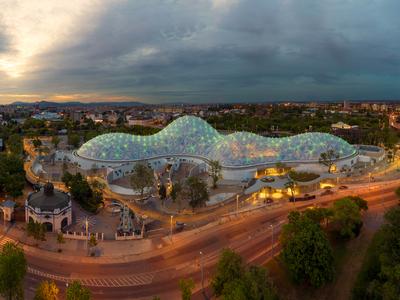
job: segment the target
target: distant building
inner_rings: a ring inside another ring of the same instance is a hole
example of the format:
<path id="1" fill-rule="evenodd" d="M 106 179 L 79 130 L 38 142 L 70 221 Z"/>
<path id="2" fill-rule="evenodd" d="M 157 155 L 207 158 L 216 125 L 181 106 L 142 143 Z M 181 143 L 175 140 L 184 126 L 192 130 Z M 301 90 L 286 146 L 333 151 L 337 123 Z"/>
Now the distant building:
<path id="1" fill-rule="evenodd" d="M 62 117 L 57 113 L 45 111 L 40 113 L 32 115 L 32 117 L 33 119 L 49 121 L 58 121 L 62 120 Z"/>
<path id="2" fill-rule="evenodd" d="M 342 122 L 338 122 L 338 123 L 331 124 L 331 130 L 333 134 L 344 139 L 350 143 L 355 144 L 356 144 L 361 142 L 361 136 L 362 132 L 359 127 L 360 126 L 354 125 L 354 126 L 346 124 L 347 123 Z"/>

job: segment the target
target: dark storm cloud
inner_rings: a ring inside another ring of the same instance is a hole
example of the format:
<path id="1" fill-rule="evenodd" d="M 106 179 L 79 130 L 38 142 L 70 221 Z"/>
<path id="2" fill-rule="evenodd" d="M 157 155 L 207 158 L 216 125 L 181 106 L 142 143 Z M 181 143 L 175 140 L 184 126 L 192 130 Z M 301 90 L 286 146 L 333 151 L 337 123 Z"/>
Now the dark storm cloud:
<path id="1" fill-rule="evenodd" d="M 20 89 L 37 93 L 92 93 L 131 96 L 152 102 L 165 101 L 246 101 L 290 99 L 307 100 L 311 97 L 319 99 L 346 98 L 400 98 L 400 21 L 398 17 L 400 0 L 328 0 L 324 1 L 310 0 L 187 1 L 138 1 L 117 2 L 107 7 L 103 14 L 90 22 L 93 29 L 81 36 L 78 30 L 70 39 L 76 42 L 45 52 L 36 58 L 36 68 L 21 78 Z M 0 31 L 0 52 L 2 48 L 2 36 Z"/>

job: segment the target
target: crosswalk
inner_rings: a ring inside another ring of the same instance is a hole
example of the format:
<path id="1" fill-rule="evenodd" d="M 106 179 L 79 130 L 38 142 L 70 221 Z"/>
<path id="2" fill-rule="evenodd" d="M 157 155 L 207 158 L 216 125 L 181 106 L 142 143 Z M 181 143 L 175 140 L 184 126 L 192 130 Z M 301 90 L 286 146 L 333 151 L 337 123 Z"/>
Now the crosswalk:
<path id="1" fill-rule="evenodd" d="M 8 242 L 16 243 L 16 241 L 6 236 L 2 236 L 4 237 L 0 237 L 0 250 L 2 250 L 5 244 Z"/>
<path id="2" fill-rule="evenodd" d="M 136 274 L 110 278 L 103 277 L 101 278 L 77 278 L 66 276 L 57 275 L 46 272 L 30 267 L 28 267 L 27 272 L 33 275 L 50 279 L 57 281 L 68 283 L 72 282 L 74 280 L 80 281 L 83 285 L 93 287 L 128 287 L 144 285 L 151 284 L 154 277 L 154 273 L 146 273 Z M 4 246 L 8 241 L 14 243 L 16 241 L 6 236 L 2 236 L 4 237 L 0 237 L 0 250 L 2 250 Z"/>
<path id="3" fill-rule="evenodd" d="M 150 273 L 146 273 L 130 275 L 123 276 L 119 277 L 107 278 L 106 277 L 100 278 L 76 278 L 64 276 L 56 275 L 45 272 L 29 267 L 28 268 L 28 273 L 38 276 L 62 282 L 69 283 L 75 280 L 80 281 L 83 285 L 93 287 L 127 287 L 145 285 L 152 283 L 155 274 Z"/>

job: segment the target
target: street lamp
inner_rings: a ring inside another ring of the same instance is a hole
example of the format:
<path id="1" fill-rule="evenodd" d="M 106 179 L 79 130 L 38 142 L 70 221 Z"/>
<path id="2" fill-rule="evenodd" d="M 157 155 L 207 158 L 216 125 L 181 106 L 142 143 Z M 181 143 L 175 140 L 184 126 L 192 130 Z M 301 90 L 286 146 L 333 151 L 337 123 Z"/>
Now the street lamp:
<path id="1" fill-rule="evenodd" d="M 236 198 L 236 214 L 238 214 L 239 206 L 239 196 L 237 193 Z"/>
<path id="2" fill-rule="evenodd" d="M 170 239 L 172 243 L 172 236 L 173 222 L 173 215 L 171 215 L 170 218 Z"/>
<path id="3" fill-rule="evenodd" d="M 88 241 L 89 243 L 88 234 L 88 229 L 89 223 L 87 215 L 85 218 L 85 224 L 86 238 L 86 242 L 87 240 L 86 245 L 87 251 L 88 249 Z"/>
<path id="4" fill-rule="evenodd" d="M 204 293 L 204 266 L 203 255 L 202 251 L 198 252 L 200 253 L 200 260 L 201 276 L 201 282 L 202 290 Z"/>
<path id="5" fill-rule="evenodd" d="M 270 226 L 270 227 L 272 231 L 271 242 L 272 240 L 271 249 L 271 258 L 273 258 L 274 254 L 274 227 L 272 223 Z"/>

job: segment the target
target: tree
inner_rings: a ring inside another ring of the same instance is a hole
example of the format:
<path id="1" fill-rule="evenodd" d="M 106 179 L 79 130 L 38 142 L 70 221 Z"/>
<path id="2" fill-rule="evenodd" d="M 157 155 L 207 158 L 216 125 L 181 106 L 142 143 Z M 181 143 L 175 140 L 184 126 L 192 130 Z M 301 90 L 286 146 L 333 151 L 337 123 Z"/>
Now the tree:
<path id="1" fill-rule="evenodd" d="M 360 211 L 363 210 L 365 211 L 368 210 L 368 202 L 360 197 L 356 196 L 349 196 L 345 198 L 347 198 L 354 202 L 358 207 Z"/>
<path id="2" fill-rule="evenodd" d="M 180 210 L 181 205 L 182 191 L 182 186 L 180 182 L 176 182 L 172 184 L 171 193 L 170 191 L 170 196 L 173 202 L 178 202 L 178 206 Z"/>
<path id="3" fill-rule="evenodd" d="M 192 295 L 192 291 L 195 285 L 194 286 L 194 281 L 190 278 L 188 279 L 180 279 L 179 282 L 179 287 L 181 291 L 182 299 L 183 300 L 190 300 Z"/>
<path id="4" fill-rule="evenodd" d="M 12 134 L 14 135 L 10 135 L 8 139 L 6 144 L 8 149 L 10 153 L 13 153 L 17 155 L 21 155 L 23 151 L 23 144 L 21 136 L 18 134 Z"/>
<path id="5" fill-rule="evenodd" d="M 103 202 L 103 195 L 101 190 L 93 190 L 87 180 L 83 178 L 83 176 L 79 173 L 73 175 L 66 171 L 61 179 L 69 190 L 73 198 L 87 211 L 95 213 L 99 207 Z"/>
<path id="6" fill-rule="evenodd" d="M 66 300 L 90 300 L 91 298 L 91 294 L 90 290 L 82 285 L 79 281 L 75 280 L 67 287 L 66 292 Z"/>
<path id="7" fill-rule="evenodd" d="M 88 240 L 89 247 L 95 247 L 97 244 L 97 240 L 95 235 L 93 234 L 91 234 L 90 237 L 89 242 Z"/>
<path id="8" fill-rule="evenodd" d="M 342 237 L 349 238 L 353 238 L 358 232 L 362 225 L 362 221 L 359 207 L 350 197 L 346 197 L 335 201 L 332 208 L 333 214 L 332 221 L 337 225 L 339 233 Z"/>
<path id="9" fill-rule="evenodd" d="M 353 299 L 382 299 L 384 300 L 399 299 L 400 291 L 399 279 L 400 261 L 400 208 L 396 207 L 389 210 L 385 215 L 385 222 L 375 235 L 367 251 L 361 271 L 358 276 L 353 292 Z"/>
<path id="10" fill-rule="evenodd" d="M 317 208 L 312 208 L 306 209 L 303 213 L 304 215 L 313 221 L 317 224 L 319 224 L 323 223 L 327 224 L 329 219 L 331 218 L 333 214 L 332 210 L 328 208 L 316 207 Z"/>
<path id="11" fill-rule="evenodd" d="M 166 188 L 164 184 L 161 184 L 158 192 L 159 194 L 159 196 L 163 206 L 164 206 L 164 202 L 167 196 L 167 192 Z"/>
<path id="12" fill-rule="evenodd" d="M 4 246 L 0 254 L 0 293 L 6 300 L 20 299 L 24 299 L 23 284 L 23 280 L 25 276 L 27 269 L 27 262 L 22 248 L 13 243 L 7 242 Z"/>
<path id="13" fill-rule="evenodd" d="M 221 174 L 222 168 L 218 160 L 213 160 L 211 161 L 210 162 L 210 168 L 211 166 L 210 173 L 209 173 L 212 179 L 213 183 L 213 187 L 214 189 L 217 188 L 217 183 L 222 177 L 222 172 Z"/>
<path id="14" fill-rule="evenodd" d="M 65 240 L 62 232 L 58 232 L 60 233 L 57 233 L 57 243 L 60 245 L 65 243 Z M 61 248 L 59 248 L 59 251 L 61 251 Z"/>
<path id="15" fill-rule="evenodd" d="M 59 290 L 56 284 L 52 281 L 47 281 L 47 280 L 41 282 L 36 289 L 35 293 L 34 300 L 57 300 L 58 298 Z"/>
<path id="16" fill-rule="evenodd" d="M 204 205 L 205 203 L 209 198 L 207 187 L 206 183 L 198 177 L 194 176 L 190 176 L 186 181 L 186 192 L 189 198 L 189 204 L 192 208 L 194 211 L 194 208 L 199 207 Z"/>
<path id="17" fill-rule="evenodd" d="M 211 284 L 212 287 L 216 296 L 222 296 L 225 291 L 230 282 L 235 282 L 236 279 L 241 278 L 244 272 L 244 268 L 242 258 L 236 253 L 230 249 L 224 249 L 217 264 L 215 275 L 213 277 Z"/>
<path id="18" fill-rule="evenodd" d="M 296 211 L 290 213 L 288 217 L 289 223 L 284 225 L 282 229 L 281 239 L 282 249 L 281 256 L 283 261 L 291 276 L 295 282 L 309 282 L 312 286 L 319 287 L 333 279 L 334 269 L 333 265 L 334 261 L 332 249 L 325 234 L 319 225 L 306 216 Z"/>
<path id="19" fill-rule="evenodd" d="M 246 267 L 240 256 L 231 250 L 224 250 L 222 253 L 217 265 L 217 269 L 211 284 L 216 296 L 221 296 L 222 299 L 226 299 L 267 300 L 273 300 L 277 299 L 277 294 L 265 268 L 258 266 L 252 266 Z"/>
<path id="20" fill-rule="evenodd" d="M 38 138 L 34 138 L 36 139 L 33 139 L 32 143 L 36 151 L 37 150 L 42 146 L 42 141 Z"/>
<path id="21" fill-rule="evenodd" d="M 284 184 L 285 188 L 291 193 L 291 197 L 290 201 L 295 201 L 295 190 L 297 185 L 296 181 L 295 181 L 289 176 L 287 176 L 288 181 Z"/>
<path id="22" fill-rule="evenodd" d="M 57 149 L 59 144 L 61 140 L 60 139 L 57 135 L 53 135 L 51 141 L 55 149 Z"/>
<path id="23" fill-rule="evenodd" d="M 81 139 L 79 135 L 78 134 L 70 133 L 72 134 L 68 134 L 68 144 L 74 147 L 74 148 L 78 148 L 80 143 L 80 139 Z"/>
<path id="24" fill-rule="evenodd" d="M 102 193 L 105 187 L 105 184 L 102 182 L 98 180 L 94 179 L 89 182 L 89 184 L 92 190 L 98 192 Z"/>
<path id="25" fill-rule="evenodd" d="M 27 234 L 28 236 L 32 236 L 35 240 L 45 241 L 46 240 L 45 237 L 46 229 L 45 225 L 39 222 L 30 219 L 27 225 Z"/>
<path id="26" fill-rule="evenodd" d="M 136 163 L 133 168 L 133 172 L 131 177 L 130 180 L 132 188 L 140 191 L 141 198 L 143 198 L 144 190 L 149 187 L 153 186 L 154 182 L 154 174 L 153 170 L 144 163 Z"/>
<path id="27" fill-rule="evenodd" d="M 8 194 L 15 198 L 22 195 L 25 182 L 25 174 L 24 165 L 21 157 L 15 154 L 0 153 L 0 191 Z"/>
<path id="28" fill-rule="evenodd" d="M 333 166 L 335 162 L 339 157 L 339 156 L 334 149 L 328 149 L 327 151 L 320 154 L 319 163 L 320 163 L 328 167 L 328 173 L 331 173 L 332 166 Z"/>

